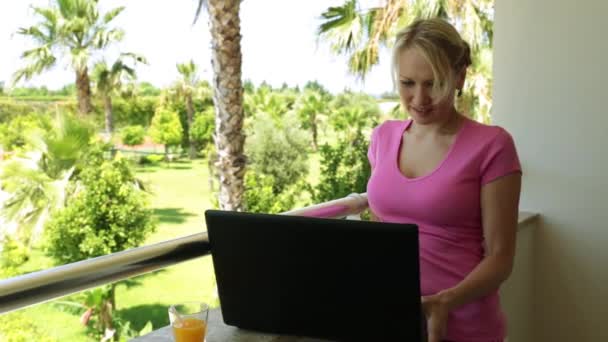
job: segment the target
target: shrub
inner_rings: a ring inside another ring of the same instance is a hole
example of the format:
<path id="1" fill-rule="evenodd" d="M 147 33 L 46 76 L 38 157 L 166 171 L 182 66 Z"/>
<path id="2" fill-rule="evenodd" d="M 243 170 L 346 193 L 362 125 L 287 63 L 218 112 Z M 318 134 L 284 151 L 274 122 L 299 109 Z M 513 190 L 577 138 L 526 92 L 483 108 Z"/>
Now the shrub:
<path id="1" fill-rule="evenodd" d="M 75 187 L 76 191 L 65 208 L 55 214 L 47 224 L 48 253 L 61 263 L 67 263 L 116 252 L 138 246 L 154 228 L 151 210 L 147 209 L 147 203 L 146 194 L 136 186 L 136 181 L 127 161 L 123 159 L 110 161 L 98 159 L 90 163 L 81 171 L 78 182 Z"/>
<path id="2" fill-rule="evenodd" d="M 181 143 L 183 130 L 179 118 L 178 113 L 162 107 L 158 107 L 153 118 L 149 132 L 153 140 L 157 143 L 165 145 L 165 149 L 168 153 L 168 146 L 177 145 Z"/>
<path id="3" fill-rule="evenodd" d="M 28 136 L 33 130 L 39 129 L 43 131 L 51 131 L 51 123 L 49 115 L 29 113 L 16 116 L 8 122 L 0 124 L 0 145 L 6 150 L 12 151 L 17 148 L 23 147 L 26 145 Z"/>
<path id="4" fill-rule="evenodd" d="M 28 342 L 32 341 L 43 342 L 57 342 L 57 340 L 50 337 L 36 326 L 33 321 L 26 313 L 19 311 L 3 315 L 0 318 L 0 341 L 9 342 Z"/>
<path id="5" fill-rule="evenodd" d="M 280 126 L 274 123 L 272 118 L 268 114 L 261 112 L 257 116 L 252 128 L 252 132 L 248 133 L 245 149 L 250 161 L 251 170 L 260 175 L 270 176 L 274 177 L 273 188 L 274 194 L 280 194 L 288 185 L 296 183 L 306 175 L 308 171 L 307 167 L 308 149 L 310 145 L 310 140 L 306 131 L 300 129 L 294 114 L 290 113 L 283 118 Z"/>
<path id="6" fill-rule="evenodd" d="M 281 193 L 275 193 L 273 189 L 275 188 L 275 178 L 269 175 L 259 175 L 255 171 L 249 170 L 245 176 L 245 192 L 244 197 L 245 207 L 248 212 L 261 213 L 279 213 L 293 209 L 295 203 L 304 187 L 301 182 L 283 189 Z"/>
<path id="7" fill-rule="evenodd" d="M 129 126 L 125 127 L 121 130 L 121 139 L 123 144 L 131 146 L 138 145 L 144 142 L 145 135 L 145 131 L 144 127 L 137 125 L 133 126 Z"/>
<path id="8" fill-rule="evenodd" d="M 18 268 L 29 259 L 29 251 L 27 247 L 18 240 L 6 236 L 1 242 L 0 265 L 0 278 L 6 278 L 18 275 L 19 273 Z"/>
<path id="9" fill-rule="evenodd" d="M 358 132 L 354 141 L 347 139 L 340 139 L 334 147 L 327 144 L 320 147 L 321 164 L 320 183 L 314 188 L 309 188 L 312 198 L 315 203 L 319 203 L 347 196 L 352 193 L 360 193 L 366 191 L 367 183 L 371 173 L 367 155 L 368 145 L 367 140 L 361 132 Z"/>
<path id="10" fill-rule="evenodd" d="M 141 126 L 146 127 L 150 126 L 152 118 L 153 118 L 155 111 L 159 104 L 159 99 L 155 96 L 142 96 L 138 97 L 133 97 L 125 99 L 117 97 L 112 101 L 114 125 L 118 128 L 128 126 L 138 125 Z"/>
<path id="11" fill-rule="evenodd" d="M 196 114 L 192 127 L 190 130 L 190 142 L 194 144 L 197 151 L 204 150 L 207 146 L 209 144 L 213 142 L 213 135 L 215 128 L 215 112 L 213 107 L 209 107 L 201 113 Z"/>

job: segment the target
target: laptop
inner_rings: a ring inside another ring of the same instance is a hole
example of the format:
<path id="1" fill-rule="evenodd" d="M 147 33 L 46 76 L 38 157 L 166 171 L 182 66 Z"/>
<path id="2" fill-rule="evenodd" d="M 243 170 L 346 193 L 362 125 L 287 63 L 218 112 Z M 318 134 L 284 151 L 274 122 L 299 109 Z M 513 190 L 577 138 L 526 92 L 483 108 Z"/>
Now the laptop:
<path id="1" fill-rule="evenodd" d="M 307 217 L 208 210 L 205 214 L 223 319 L 226 324 L 245 329 L 269 333 L 312 337 L 340 341 L 419 341 L 423 339 L 420 296 L 418 231 L 415 225 Z"/>

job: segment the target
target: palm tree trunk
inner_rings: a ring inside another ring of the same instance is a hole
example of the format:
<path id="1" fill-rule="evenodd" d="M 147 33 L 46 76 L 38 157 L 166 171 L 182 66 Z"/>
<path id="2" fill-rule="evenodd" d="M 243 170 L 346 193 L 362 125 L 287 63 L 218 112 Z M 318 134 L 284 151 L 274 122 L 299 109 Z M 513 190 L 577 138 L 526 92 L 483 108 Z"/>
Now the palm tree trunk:
<path id="1" fill-rule="evenodd" d="M 191 138 L 191 132 L 193 124 L 194 109 L 192 97 L 192 94 L 188 94 L 187 96 L 186 94 L 186 108 L 187 112 L 188 130 L 188 135 L 189 155 L 190 159 L 195 159 L 196 155 L 196 150 Z"/>
<path id="2" fill-rule="evenodd" d="M 90 81 L 88 73 L 88 69 L 86 67 L 82 70 L 76 70 L 76 79 L 77 97 L 78 103 L 79 113 L 83 115 L 90 113 L 92 111 Z"/>
<path id="3" fill-rule="evenodd" d="M 215 141 L 218 158 L 217 164 L 219 173 L 219 204 L 221 209 L 243 211 L 244 179 L 246 160 L 243 150 L 245 138 L 242 129 L 244 116 L 243 111 L 243 90 L 241 78 L 241 67 L 242 59 L 240 41 L 241 40 L 239 10 L 241 0 L 208 0 L 208 7 L 212 40 L 212 65 L 214 72 L 212 84 L 214 89 L 214 103 L 216 114 L 216 122 Z"/>
<path id="4" fill-rule="evenodd" d="M 107 94 L 104 94 L 103 97 L 105 116 L 105 129 L 108 136 L 109 137 L 111 136 L 113 129 L 113 113 L 111 97 Z"/>

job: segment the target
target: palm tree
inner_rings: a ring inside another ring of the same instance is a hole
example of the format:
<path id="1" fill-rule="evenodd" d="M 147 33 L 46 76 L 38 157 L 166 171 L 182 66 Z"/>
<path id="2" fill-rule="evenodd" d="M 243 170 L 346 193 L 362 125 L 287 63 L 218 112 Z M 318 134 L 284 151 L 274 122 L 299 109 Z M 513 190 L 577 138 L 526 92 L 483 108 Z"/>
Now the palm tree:
<path id="1" fill-rule="evenodd" d="M 316 152 L 318 149 L 318 125 L 323 115 L 327 115 L 329 108 L 329 99 L 327 95 L 315 89 L 305 89 L 298 99 L 295 106 L 297 114 L 301 121 L 303 128 L 311 130 L 313 147 Z"/>
<path id="2" fill-rule="evenodd" d="M 188 133 L 193 125 L 194 115 L 193 93 L 195 92 L 198 79 L 197 74 L 197 66 L 191 59 L 188 63 L 177 64 L 177 68 L 182 78 L 178 82 L 177 87 L 178 93 L 182 95 L 185 100 L 187 119 Z M 190 159 L 194 159 L 196 155 L 195 147 L 190 138 L 190 134 L 188 134 L 189 154 Z"/>
<path id="3" fill-rule="evenodd" d="M 241 77 L 242 58 L 240 40 L 241 40 L 239 11 L 240 7 L 240 0 L 199 0 L 196 18 L 198 18 L 202 8 L 206 7 L 209 16 L 212 41 L 212 65 L 214 74 L 212 82 L 214 103 L 216 115 L 215 141 L 218 158 L 217 164 L 219 176 L 219 200 L 220 208 L 226 210 L 243 210 L 244 179 L 246 160 L 244 153 L 244 145 L 245 137 L 242 130 L 244 117 L 243 110 L 243 87 Z"/>
<path id="4" fill-rule="evenodd" d="M 83 114 L 91 112 L 91 94 L 89 74 L 89 64 L 90 56 L 96 52 L 105 49 L 109 44 L 121 40 L 124 35 L 123 30 L 108 27 L 112 20 L 123 11 L 124 7 L 115 8 L 102 15 L 98 12 L 96 0 L 54 0 L 49 7 L 33 7 L 33 12 L 42 19 L 34 26 L 19 29 L 17 33 L 32 38 L 38 46 L 24 52 L 21 57 L 27 61 L 27 65 L 14 74 L 14 83 L 24 79 L 28 80 L 57 64 L 58 59 L 64 57 L 69 60 L 69 64 L 75 72 L 75 76 L 79 112 Z"/>
<path id="5" fill-rule="evenodd" d="M 134 68 L 125 63 L 124 58 L 131 58 L 135 64 L 138 62 L 147 64 L 146 58 L 132 53 L 124 53 L 110 66 L 104 61 L 98 62 L 93 69 L 92 78 L 96 86 L 97 92 L 102 98 L 104 106 L 105 118 L 105 127 L 106 133 L 109 137 L 113 130 L 112 98 L 111 97 L 113 93 L 121 90 L 126 79 L 134 80 L 136 76 Z"/>
<path id="6" fill-rule="evenodd" d="M 493 0 L 470 0 L 456 1 L 434 0 L 385 0 L 380 7 L 362 8 L 357 0 L 346 0 L 342 6 L 328 8 L 322 15 L 324 22 L 319 26 L 318 36 L 329 43 L 334 53 L 347 55 L 349 59 L 349 68 L 352 73 L 362 78 L 379 62 L 379 52 L 382 47 L 390 47 L 392 43 L 391 39 L 399 28 L 407 25 L 418 18 L 442 17 L 454 24 L 463 35 L 464 39 L 471 44 L 473 62 L 463 96 L 459 100 L 459 106 L 466 112 L 475 112 L 479 121 L 489 121 L 489 114 L 491 107 L 491 52 L 493 37 Z"/>
<path id="7" fill-rule="evenodd" d="M 21 156 L 12 159 L 3 165 L 0 175 L 1 187 L 11 196 L 3 204 L 1 213 L 10 222 L 16 222 L 18 225 L 17 238 L 28 245 L 37 240 L 41 233 L 45 222 L 53 211 L 62 208 L 65 204 L 69 182 L 73 179 L 76 169 L 88 152 L 93 132 L 92 128 L 76 119 L 59 114 L 53 124 L 53 130 L 45 134 L 39 131 L 28 137 L 32 150 Z"/>

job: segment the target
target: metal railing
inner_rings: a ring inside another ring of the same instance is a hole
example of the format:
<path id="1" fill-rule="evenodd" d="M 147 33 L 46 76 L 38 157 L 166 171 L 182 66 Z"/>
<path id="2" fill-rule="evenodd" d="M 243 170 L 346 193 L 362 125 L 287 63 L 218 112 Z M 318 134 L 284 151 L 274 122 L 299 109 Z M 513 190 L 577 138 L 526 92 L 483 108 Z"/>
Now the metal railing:
<path id="1" fill-rule="evenodd" d="M 0 314 L 37 304 L 94 287 L 152 272 L 182 262 L 207 255 L 210 251 L 209 241 L 206 233 L 200 233 L 163 242 L 64 265 L 7 279 L 0 280 Z M 307 216 L 329 218 L 339 218 L 358 214 L 367 207 L 367 195 L 363 194 L 352 194 L 344 198 L 286 212 L 281 214 L 290 215 Z"/>

